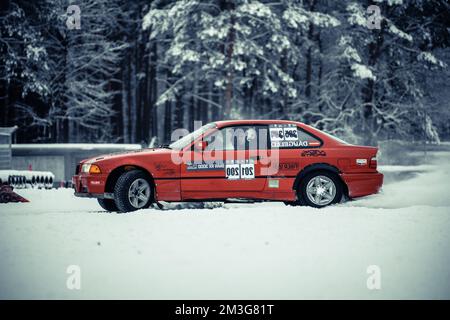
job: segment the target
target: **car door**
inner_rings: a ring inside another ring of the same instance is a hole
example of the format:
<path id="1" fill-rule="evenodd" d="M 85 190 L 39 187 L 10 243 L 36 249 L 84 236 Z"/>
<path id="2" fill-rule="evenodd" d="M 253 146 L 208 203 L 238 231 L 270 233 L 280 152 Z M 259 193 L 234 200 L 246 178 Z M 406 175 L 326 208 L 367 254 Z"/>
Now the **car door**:
<path id="1" fill-rule="evenodd" d="M 263 125 L 240 125 L 221 128 L 200 139 L 194 143 L 194 147 L 187 151 L 189 153 L 186 158 L 193 160 L 181 164 L 181 189 L 185 196 L 192 192 L 213 193 L 222 192 L 224 197 L 237 197 L 236 192 L 243 191 L 263 191 L 266 181 L 266 176 L 261 175 L 263 163 L 260 161 L 265 154 L 267 148 L 268 134 L 267 126 Z M 195 147 L 201 141 L 206 141 L 207 146 L 203 151 Z M 258 148 L 262 145 L 262 149 Z M 246 197 L 243 193 L 242 197 Z"/>

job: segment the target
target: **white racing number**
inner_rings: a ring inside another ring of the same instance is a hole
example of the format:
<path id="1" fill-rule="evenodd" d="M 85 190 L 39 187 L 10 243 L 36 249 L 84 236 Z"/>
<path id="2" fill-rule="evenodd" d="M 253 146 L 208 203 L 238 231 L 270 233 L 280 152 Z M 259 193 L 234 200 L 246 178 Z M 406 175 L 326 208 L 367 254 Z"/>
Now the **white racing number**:
<path id="1" fill-rule="evenodd" d="M 225 168 L 226 174 L 227 179 L 232 180 L 240 179 L 240 164 L 227 164 Z"/>
<path id="2" fill-rule="evenodd" d="M 240 164 L 236 163 L 231 163 L 233 164 L 227 164 L 225 167 L 225 171 L 227 179 L 231 180 L 244 179 L 254 179 L 255 177 L 255 172 L 254 163 L 244 163 Z"/>
<path id="3" fill-rule="evenodd" d="M 254 169 L 254 164 L 242 164 L 240 165 L 241 179 L 253 179 L 255 178 Z"/>
<path id="4" fill-rule="evenodd" d="M 298 139 L 298 135 L 297 128 L 293 127 L 295 128 L 290 127 L 286 127 L 285 129 L 284 127 L 284 139 L 287 141 L 297 141 Z"/>

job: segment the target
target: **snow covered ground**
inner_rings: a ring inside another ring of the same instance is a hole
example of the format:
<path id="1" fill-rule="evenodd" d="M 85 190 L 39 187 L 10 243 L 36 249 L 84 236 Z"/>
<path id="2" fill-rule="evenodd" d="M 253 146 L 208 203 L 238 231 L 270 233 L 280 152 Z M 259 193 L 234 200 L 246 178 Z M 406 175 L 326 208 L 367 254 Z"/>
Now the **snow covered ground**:
<path id="1" fill-rule="evenodd" d="M 250 204 L 228 204 L 216 209 L 144 210 L 129 214 L 112 214 L 102 211 L 95 200 L 74 198 L 71 190 L 20 190 L 20 194 L 29 199 L 30 203 L 0 205 L 0 298 L 62 299 L 97 298 L 176 299 L 306 299 L 314 298 L 411 299 L 450 299 L 450 154 L 442 153 L 434 164 L 424 167 L 398 167 L 398 172 L 410 174 L 388 178 L 397 171 L 392 166 L 386 169 L 387 178 L 382 193 L 320 210 L 303 207 L 288 207 L 278 203 Z M 75 264 L 81 269 L 81 290 L 70 290 L 66 287 L 67 267 Z M 381 272 L 381 290 L 368 290 L 366 283 L 368 276 L 367 267 L 377 265 Z"/>

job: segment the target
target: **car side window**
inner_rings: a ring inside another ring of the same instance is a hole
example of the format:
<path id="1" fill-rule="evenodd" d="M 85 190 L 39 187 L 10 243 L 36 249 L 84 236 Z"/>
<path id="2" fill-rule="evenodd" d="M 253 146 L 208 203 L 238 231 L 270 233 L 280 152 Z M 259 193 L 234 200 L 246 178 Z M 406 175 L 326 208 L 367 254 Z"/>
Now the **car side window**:
<path id="1" fill-rule="evenodd" d="M 235 126 L 223 128 L 204 138 L 208 143 L 206 150 L 210 151 L 217 150 L 215 151 L 247 150 L 263 149 L 267 148 L 267 127 L 263 125 L 248 125 L 244 126 Z"/>
<path id="2" fill-rule="evenodd" d="M 274 148 L 286 149 L 295 148 L 306 148 L 317 147 L 321 146 L 321 141 L 317 138 L 302 129 L 298 127 L 294 124 L 274 124 L 269 126 L 271 147 Z"/>

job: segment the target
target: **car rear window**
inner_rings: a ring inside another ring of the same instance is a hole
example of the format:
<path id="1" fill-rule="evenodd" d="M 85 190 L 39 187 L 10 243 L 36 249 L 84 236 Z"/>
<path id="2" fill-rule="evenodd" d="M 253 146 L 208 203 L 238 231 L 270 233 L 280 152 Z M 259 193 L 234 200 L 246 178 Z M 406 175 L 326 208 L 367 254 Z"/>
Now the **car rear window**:
<path id="1" fill-rule="evenodd" d="M 345 141 L 341 139 L 326 132 L 319 130 L 319 131 L 330 138 L 335 140 L 343 144 L 352 145 L 352 144 Z"/>
<path id="2" fill-rule="evenodd" d="M 317 138 L 311 134 L 305 131 L 294 124 L 274 124 L 269 126 L 269 132 L 271 147 L 274 148 L 302 148 L 321 147 L 321 141 Z"/>

